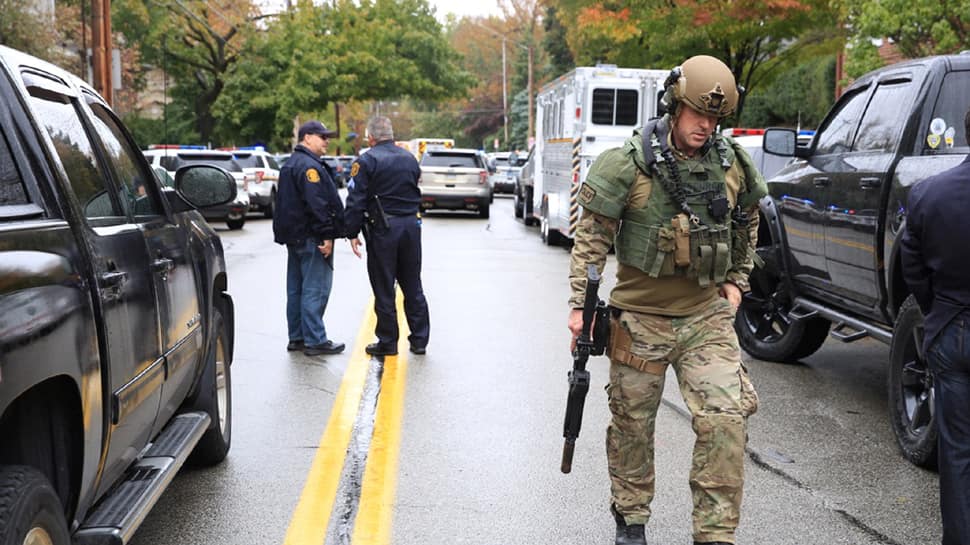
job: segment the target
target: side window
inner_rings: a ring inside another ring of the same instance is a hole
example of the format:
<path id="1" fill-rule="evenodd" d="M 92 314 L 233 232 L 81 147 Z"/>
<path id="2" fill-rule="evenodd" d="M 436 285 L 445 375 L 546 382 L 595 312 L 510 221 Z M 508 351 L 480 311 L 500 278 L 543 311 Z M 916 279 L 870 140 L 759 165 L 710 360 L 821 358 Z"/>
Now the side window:
<path id="1" fill-rule="evenodd" d="M 854 151 L 874 151 L 891 152 L 895 149 L 905 116 L 910 110 L 909 104 L 913 87 L 909 81 L 880 84 L 876 89 L 863 117 L 855 142 Z"/>
<path id="2" fill-rule="evenodd" d="M 969 106 L 967 96 L 970 85 L 970 71 L 962 71 L 947 73 L 943 80 L 940 93 L 934 106 L 932 120 L 941 119 L 944 133 L 936 147 L 929 145 L 925 139 L 923 143 L 926 153 L 959 153 L 964 154 L 968 152 L 968 143 L 964 120 Z M 947 141 L 946 134 L 952 128 L 952 139 Z M 927 130 L 933 131 L 928 126 Z M 941 125 L 938 121 L 936 125 Z"/>
<path id="3" fill-rule="evenodd" d="M 278 170 L 281 168 L 280 167 L 276 160 L 271 156 L 266 155 L 264 159 L 268 164 L 269 168 L 274 170 Z"/>
<path id="4" fill-rule="evenodd" d="M 827 154 L 847 152 L 851 149 L 853 139 L 865 106 L 865 98 L 867 94 L 868 88 L 864 88 L 854 92 L 854 94 L 845 98 L 841 103 L 840 108 L 833 115 L 817 137 L 818 141 L 815 154 Z"/>
<path id="5" fill-rule="evenodd" d="M 613 125 L 636 126 L 638 118 L 639 93 L 637 90 L 598 88 L 592 91 L 592 108 L 591 119 L 592 123 L 600 125 Z"/>
<path id="6" fill-rule="evenodd" d="M 88 219 L 97 220 L 99 224 L 110 223 L 124 223 L 126 219 L 118 204 L 111 197 L 108 183 L 97 162 L 93 147 L 72 100 L 64 96 L 46 91 L 37 87 L 30 87 L 31 103 L 36 112 L 39 123 L 47 130 L 84 214 Z"/>
<path id="7" fill-rule="evenodd" d="M 25 205 L 31 202 L 23 181 L 17 167 L 12 153 L 5 135 L 0 134 L 0 207 L 4 206 Z"/>
<path id="8" fill-rule="evenodd" d="M 163 210 L 160 204 L 158 194 L 148 173 L 142 170 L 135 154 L 140 153 L 131 146 L 124 133 L 108 110 L 100 103 L 89 98 L 89 104 L 94 114 L 93 124 L 103 145 L 107 160 L 121 187 L 120 199 L 136 218 L 152 217 L 161 215 Z"/>

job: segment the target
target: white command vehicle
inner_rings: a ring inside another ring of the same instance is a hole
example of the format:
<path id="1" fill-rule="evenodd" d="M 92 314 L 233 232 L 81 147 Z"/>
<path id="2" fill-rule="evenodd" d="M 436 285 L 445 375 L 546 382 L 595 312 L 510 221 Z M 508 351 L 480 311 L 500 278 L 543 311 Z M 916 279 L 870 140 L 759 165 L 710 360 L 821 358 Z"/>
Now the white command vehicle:
<path id="1" fill-rule="evenodd" d="M 649 119 L 657 115 L 657 103 L 669 70 L 617 68 L 613 65 L 599 65 L 595 67 L 579 67 L 543 87 L 537 97 L 534 191 L 532 213 L 540 225 L 540 235 L 547 244 L 556 245 L 572 238 L 579 218 L 580 210 L 576 198 L 579 188 L 592 164 L 601 152 L 619 146 Z"/>

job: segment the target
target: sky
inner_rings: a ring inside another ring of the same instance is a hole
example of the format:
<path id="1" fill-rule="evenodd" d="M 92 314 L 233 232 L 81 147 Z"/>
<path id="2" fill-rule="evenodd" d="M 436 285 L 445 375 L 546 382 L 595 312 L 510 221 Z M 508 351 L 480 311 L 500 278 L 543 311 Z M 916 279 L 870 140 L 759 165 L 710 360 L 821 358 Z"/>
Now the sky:
<path id="1" fill-rule="evenodd" d="M 444 19 L 446 13 L 453 13 L 460 17 L 463 16 L 501 16 L 502 14 L 496 0 L 429 0 L 430 4 L 436 7 L 439 19 Z"/>

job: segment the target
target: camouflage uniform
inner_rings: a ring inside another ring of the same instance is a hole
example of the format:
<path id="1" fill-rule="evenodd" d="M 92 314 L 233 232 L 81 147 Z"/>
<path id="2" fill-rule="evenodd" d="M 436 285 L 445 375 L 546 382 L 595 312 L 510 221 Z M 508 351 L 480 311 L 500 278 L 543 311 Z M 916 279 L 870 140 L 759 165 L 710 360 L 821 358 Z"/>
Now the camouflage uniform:
<path id="1" fill-rule="evenodd" d="M 743 203 L 753 220 L 732 239 L 731 260 L 726 275 L 714 282 L 700 282 L 686 274 L 687 267 L 674 267 L 665 254 L 645 260 L 646 267 L 631 266 L 618 234 L 630 213 L 647 207 L 652 199 L 669 199 L 662 187 L 643 171 L 643 144 L 638 130 L 622 148 L 605 151 L 593 165 L 578 200 L 585 207 L 577 229 L 571 259 L 571 308 L 582 308 L 586 264 L 593 263 L 602 272 L 608 251 L 616 241 L 618 262 L 617 283 L 609 301 L 613 308 L 610 381 L 606 389 L 612 414 L 606 441 L 614 509 L 630 525 L 647 523 L 654 491 L 654 428 L 667 365 L 673 366 L 697 436 L 689 479 L 693 495 L 693 535 L 696 542 L 734 542 L 742 496 L 746 419 L 757 409 L 757 397 L 741 361 L 740 348 L 733 328 L 734 310 L 730 303 L 718 295 L 718 283 L 728 281 L 746 291 L 757 230 L 757 200 L 767 192 L 762 177 L 743 168 L 744 152 L 735 146 L 729 156 L 732 164 L 720 174 L 730 206 Z M 722 141 L 721 157 L 707 156 L 708 164 L 725 165 Z M 676 153 L 677 162 L 683 166 L 693 160 Z M 685 182 L 700 169 L 690 166 Z M 719 154 L 715 146 L 709 146 L 704 153 Z"/>

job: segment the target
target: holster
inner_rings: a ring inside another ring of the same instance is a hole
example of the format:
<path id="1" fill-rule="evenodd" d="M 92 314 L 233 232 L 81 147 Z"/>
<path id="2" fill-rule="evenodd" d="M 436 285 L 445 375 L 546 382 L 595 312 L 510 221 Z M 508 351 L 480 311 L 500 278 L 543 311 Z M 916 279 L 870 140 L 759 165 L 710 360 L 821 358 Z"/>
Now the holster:
<path id="1" fill-rule="evenodd" d="M 374 195 L 370 200 L 365 217 L 368 233 L 370 235 L 383 233 L 389 230 L 390 226 L 382 205 L 378 196 Z"/>
<path id="2" fill-rule="evenodd" d="M 611 328 L 610 342 L 607 348 L 607 356 L 614 362 L 626 365 L 647 373 L 663 377 L 666 371 L 667 364 L 650 361 L 633 354 L 632 349 L 633 339 L 629 332 L 620 322 L 618 317 L 611 317 Z"/>

